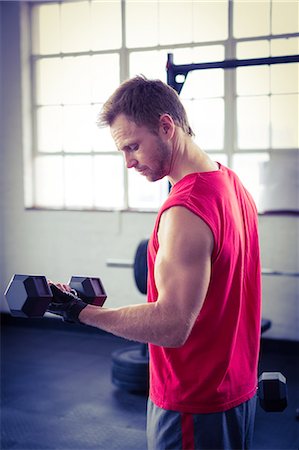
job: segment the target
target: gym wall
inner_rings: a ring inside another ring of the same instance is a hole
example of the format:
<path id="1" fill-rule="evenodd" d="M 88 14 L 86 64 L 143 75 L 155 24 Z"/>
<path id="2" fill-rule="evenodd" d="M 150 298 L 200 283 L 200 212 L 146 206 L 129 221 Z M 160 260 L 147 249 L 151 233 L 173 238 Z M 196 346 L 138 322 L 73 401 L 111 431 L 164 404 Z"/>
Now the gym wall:
<path id="1" fill-rule="evenodd" d="M 132 269 L 118 269 L 105 266 L 108 258 L 133 259 L 136 249 L 140 241 L 149 236 L 155 219 L 155 213 L 130 213 L 42 211 L 24 210 L 23 167 L 23 159 L 24 125 L 22 121 L 22 90 L 20 40 L 20 6 L 18 2 L 0 2 L 0 43 L 1 47 L 0 60 L 1 130 L 0 153 L 0 307 L 2 312 L 8 310 L 3 295 L 6 286 L 14 273 L 43 274 L 55 281 L 68 281 L 71 275 L 81 275 L 100 276 L 108 294 L 106 305 L 114 307 L 134 303 L 145 302 L 145 297 L 136 290 Z M 260 215 L 260 232 L 263 267 L 287 271 L 298 271 L 298 233 L 299 217 L 294 215 Z M 263 316 L 272 320 L 272 327 L 267 333 L 267 337 L 282 339 L 299 340 L 297 328 L 298 312 L 297 300 L 298 278 L 268 276 L 263 278 L 263 291 L 264 297 Z"/>

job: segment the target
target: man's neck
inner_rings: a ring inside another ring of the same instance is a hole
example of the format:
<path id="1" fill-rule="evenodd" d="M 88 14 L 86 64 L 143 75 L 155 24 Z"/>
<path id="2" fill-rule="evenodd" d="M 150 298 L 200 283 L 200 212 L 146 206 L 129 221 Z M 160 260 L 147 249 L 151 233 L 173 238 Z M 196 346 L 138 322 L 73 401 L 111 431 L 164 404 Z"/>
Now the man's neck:
<path id="1" fill-rule="evenodd" d="M 217 171 L 219 169 L 218 164 L 211 159 L 192 139 L 187 138 L 180 147 L 178 147 L 176 151 L 175 149 L 172 163 L 171 170 L 168 176 L 169 181 L 173 185 L 183 178 L 187 175 L 192 173 Z"/>

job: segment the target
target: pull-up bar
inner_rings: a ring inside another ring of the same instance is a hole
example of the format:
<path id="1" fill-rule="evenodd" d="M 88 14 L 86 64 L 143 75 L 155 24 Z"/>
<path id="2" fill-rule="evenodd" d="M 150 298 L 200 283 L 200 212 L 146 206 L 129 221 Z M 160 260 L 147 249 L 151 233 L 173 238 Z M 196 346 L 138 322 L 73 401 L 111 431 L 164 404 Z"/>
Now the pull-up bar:
<path id="1" fill-rule="evenodd" d="M 173 63 L 173 54 L 169 53 L 167 56 L 167 63 L 166 67 L 167 73 L 167 84 L 171 86 L 180 94 L 182 88 L 185 82 L 187 74 L 191 71 L 196 70 L 214 69 L 218 68 L 225 69 L 231 69 L 239 67 L 249 66 L 266 65 L 281 64 L 299 62 L 299 55 L 269 57 L 246 59 L 233 59 L 214 62 L 198 63 L 177 65 Z M 185 78 L 181 81 L 176 80 L 177 75 L 181 75 Z"/>

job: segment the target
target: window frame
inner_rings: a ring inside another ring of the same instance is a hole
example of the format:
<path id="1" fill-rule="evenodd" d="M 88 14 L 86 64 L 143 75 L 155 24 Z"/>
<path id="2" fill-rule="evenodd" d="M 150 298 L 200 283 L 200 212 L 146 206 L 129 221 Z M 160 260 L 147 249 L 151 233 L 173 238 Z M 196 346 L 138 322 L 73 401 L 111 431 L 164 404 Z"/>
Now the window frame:
<path id="1" fill-rule="evenodd" d="M 44 58 L 65 57 L 83 55 L 119 54 L 119 78 L 121 82 L 129 77 L 130 69 L 130 55 L 135 52 L 144 52 L 156 50 L 167 50 L 185 48 L 204 47 L 222 45 L 224 49 L 225 58 L 223 62 L 195 64 L 193 69 L 217 67 L 224 68 L 224 141 L 222 150 L 208 150 L 207 153 L 212 154 L 222 153 L 227 156 L 227 165 L 232 168 L 234 154 L 266 153 L 277 152 L 277 147 L 273 151 L 270 145 L 268 150 L 264 148 L 246 149 L 238 149 L 237 138 L 237 103 L 236 80 L 236 65 L 241 65 L 240 60 L 236 59 L 236 49 L 238 43 L 265 40 L 269 42 L 275 39 L 281 39 L 293 37 L 299 37 L 299 33 L 291 33 L 275 35 L 270 34 L 266 35 L 237 38 L 233 36 L 233 2 L 228 0 L 228 37 L 223 40 L 140 47 L 126 47 L 126 11 L 125 0 L 121 0 L 121 8 L 122 44 L 120 48 L 81 52 L 71 52 L 46 55 L 37 55 L 32 53 L 33 45 L 32 35 L 33 25 L 33 10 L 37 5 L 48 4 L 48 1 L 31 2 L 21 5 L 26 9 L 25 13 L 27 26 L 22 26 L 22 35 L 26 37 L 23 43 L 23 54 L 29 56 L 29 65 L 23 64 L 24 69 L 23 84 L 31 87 L 25 96 L 24 112 L 30 110 L 32 118 L 30 122 L 26 118 L 25 129 L 27 126 L 25 153 L 25 209 L 35 209 L 50 210 L 57 209 L 61 211 L 79 210 L 100 211 L 114 211 L 155 212 L 159 208 L 135 208 L 129 207 L 129 198 L 128 171 L 123 163 L 124 191 L 124 206 L 120 208 L 99 208 L 94 206 L 90 208 L 80 207 L 76 208 L 64 206 L 60 208 L 36 206 L 35 165 L 35 158 L 42 153 L 38 151 L 37 140 L 37 110 L 39 106 L 37 103 L 36 92 L 37 81 L 35 75 L 35 68 L 37 61 Z M 115 151 L 70 152 L 43 152 L 42 156 L 57 155 L 67 156 L 94 155 L 107 156 L 115 155 Z M 299 61 L 299 55 L 263 58 L 251 58 L 251 63 L 256 62 L 260 59 L 264 60 L 266 65 L 278 61 L 285 63 Z M 64 3 L 59 0 L 52 3 Z M 234 70 L 225 70 L 229 68 Z"/>

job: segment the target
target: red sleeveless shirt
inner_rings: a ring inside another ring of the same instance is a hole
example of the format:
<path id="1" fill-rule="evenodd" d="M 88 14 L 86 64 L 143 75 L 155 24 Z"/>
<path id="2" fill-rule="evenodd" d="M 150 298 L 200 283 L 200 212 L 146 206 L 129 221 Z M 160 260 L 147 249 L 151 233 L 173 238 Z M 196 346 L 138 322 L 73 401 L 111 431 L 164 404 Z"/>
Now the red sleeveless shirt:
<path id="1" fill-rule="evenodd" d="M 164 211 L 174 206 L 184 206 L 198 216 L 210 227 L 214 237 L 211 277 L 207 294 L 203 305 L 189 337 L 184 345 L 178 348 L 167 348 L 149 344 L 150 354 L 150 398 L 157 406 L 166 409 L 190 413 L 209 413 L 223 411 L 234 407 L 251 398 L 256 392 L 261 320 L 261 279 L 260 256 L 258 233 L 258 218 L 255 205 L 250 195 L 233 171 L 219 164 L 219 171 L 189 174 L 175 184 L 158 214 L 153 232 L 148 245 L 148 302 L 155 302 L 158 297 L 154 276 L 154 263 L 159 246 L 157 233 L 161 216 Z"/>

